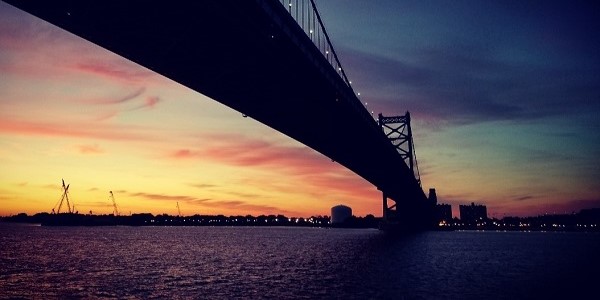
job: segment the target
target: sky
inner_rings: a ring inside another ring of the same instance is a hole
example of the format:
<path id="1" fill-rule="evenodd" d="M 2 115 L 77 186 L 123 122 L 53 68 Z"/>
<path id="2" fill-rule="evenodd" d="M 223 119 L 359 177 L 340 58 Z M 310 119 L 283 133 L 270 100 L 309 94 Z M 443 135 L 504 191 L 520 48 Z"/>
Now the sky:
<path id="1" fill-rule="evenodd" d="M 459 204 L 485 204 L 491 217 L 538 215 L 548 213 L 569 213 L 600 206 L 600 66 L 599 4 L 586 1 L 357 1 L 328 0 L 316 2 L 329 35 L 349 79 L 368 110 L 387 115 L 401 115 L 410 110 L 418 164 L 424 189 L 436 188 L 439 202 L 451 204 L 456 217 Z M 69 196 L 79 213 L 113 213 L 108 191 L 113 191 L 121 213 L 177 214 L 177 203 L 183 215 L 204 214 L 246 215 L 277 214 L 300 217 L 330 214 L 330 208 L 341 203 L 352 207 L 354 215 L 381 215 L 381 194 L 374 186 L 340 165 L 292 139 L 205 96 L 0 1 L 0 214 L 50 212 L 62 197 L 61 179 L 70 184 Z"/>

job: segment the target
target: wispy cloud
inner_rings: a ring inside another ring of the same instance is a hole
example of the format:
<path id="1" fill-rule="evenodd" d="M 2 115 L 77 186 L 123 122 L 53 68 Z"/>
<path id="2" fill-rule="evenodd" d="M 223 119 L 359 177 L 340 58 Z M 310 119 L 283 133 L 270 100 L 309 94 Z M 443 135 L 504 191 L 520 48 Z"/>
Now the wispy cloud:
<path id="1" fill-rule="evenodd" d="M 154 108 L 156 104 L 160 101 L 160 98 L 156 96 L 150 96 L 152 97 L 147 97 L 145 100 L 144 105 L 141 106 L 141 108 Z"/>
<path id="2" fill-rule="evenodd" d="M 0 131 L 7 134 L 26 135 L 55 136 L 77 137 L 94 138 L 110 140 L 146 140 L 153 139 L 147 134 L 145 134 L 143 129 L 138 127 L 121 125 L 123 126 L 104 124 L 92 124 L 88 123 L 70 124 L 61 123 L 28 121 L 15 120 L 3 117 L 0 121 Z"/>
<path id="3" fill-rule="evenodd" d="M 77 204 L 78 206 L 87 207 L 109 208 L 109 207 L 112 208 L 113 207 L 112 202 L 111 204 L 108 200 L 106 201 L 79 201 Z"/>
<path id="4" fill-rule="evenodd" d="M 513 199 L 516 201 L 522 201 L 534 199 L 536 197 L 529 195 L 525 195 L 527 196 L 520 196 Z"/>
<path id="5" fill-rule="evenodd" d="M 41 186 L 44 188 L 51 189 L 55 190 L 61 188 L 58 184 L 49 184 Z"/>
<path id="6" fill-rule="evenodd" d="M 84 154 L 101 154 L 106 152 L 97 144 L 92 144 L 90 145 L 80 145 L 76 146 L 78 150 L 79 153 Z"/>
<path id="7" fill-rule="evenodd" d="M 238 200 L 219 200 L 215 201 L 211 201 L 207 203 L 203 203 L 203 205 L 214 208 L 234 210 L 240 213 L 238 214 L 243 214 L 251 212 L 254 212 L 266 214 L 298 214 L 293 212 L 273 206 L 267 205 L 255 204 L 244 201 Z"/>
<path id="8" fill-rule="evenodd" d="M 118 111 L 116 110 L 111 110 L 109 111 L 105 111 L 97 114 L 93 120 L 94 121 L 100 122 L 109 120 L 113 118 L 118 115 Z"/>
<path id="9" fill-rule="evenodd" d="M 103 60 L 91 60 L 76 63 L 73 67 L 75 70 L 99 76 L 106 77 L 110 79 L 125 80 L 137 82 L 146 80 L 149 78 L 157 76 L 156 74 L 146 69 L 127 61 Z"/>
<path id="10" fill-rule="evenodd" d="M 158 194 L 139 192 L 133 193 L 128 193 L 129 196 L 134 197 L 138 197 L 152 200 L 165 201 L 184 201 L 197 204 L 205 202 L 211 200 L 206 198 L 200 198 L 184 195 L 174 195 Z"/>
<path id="11" fill-rule="evenodd" d="M 99 120 L 103 120 L 111 118 L 118 114 L 119 111 L 133 111 L 148 108 L 153 108 L 160 102 L 160 98 L 157 96 L 147 96 L 140 99 L 146 90 L 145 86 L 137 89 L 123 95 L 109 97 L 105 97 L 81 100 L 82 103 L 87 104 L 110 106 L 117 107 L 117 105 L 132 103 L 128 107 L 116 108 L 110 111 L 104 113 L 97 118 Z"/>
<path id="12" fill-rule="evenodd" d="M 88 104 L 118 104 L 127 102 L 134 99 L 138 97 L 144 93 L 146 89 L 145 87 L 141 87 L 131 92 L 124 95 L 111 98 L 104 98 L 88 99 L 81 101 Z"/>
<path id="13" fill-rule="evenodd" d="M 600 79 L 597 75 L 600 68 L 588 66 L 553 66 L 530 64 L 513 64 L 494 57 L 485 51 L 479 52 L 475 49 L 459 49 L 422 49 L 410 56 L 392 58 L 377 54 L 348 49 L 346 58 L 349 65 L 358 67 L 361 72 L 356 72 L 357 80 L 367 89 L 362 92 L 376 111 L 393 112 L 409 110 L 422 119 L 432 119 L 455 123 L 486 122 L 492 120 L 520 120 L 579 113 L 587 111 L 600 109 L 600 102 L 591 100 L 600 96 Z"/>
<path id="14" fill-rule="evenodd" d="M 243 168 L 263 169 L 273 174 L 280 174 L 289 180 L 295 182 L 301 182 L 306 188 L 303 192 L 319 198 L 321 191 L 325 189 L 332 191 L 331 193 L 344 198 L 355 198 L 360 197 L 369 198 L 373 195 L 375 188 L 357 175 L 320 154 L 304 146 L 297 146 L 283 145 L 235 134 L 226 134 L 222 135 L 206 135 L 201 137 L 198 147 L 175 150 L 168 154 L 169 158 L 176 160 L 195 160 L 217 162 Z M 245 178 L 240 184 L 248 186 L 259 186 L 266 190 L 287 193 L 298 192 L 298 186 L 294 184 L 281 184 L 272 179 L 254 178 Z M 255 196 L 242 194 L 233 195 L 245 198 Z"/>
<path id="15" fill-rule="evenodd" d="M 149 96 L 144 99 L 141 104 L 129 109 L 129 111 L 133 111 L 147 108 L 150 109 L 154 108 L 156 105 L 160 100 L 160 98 L 156 96 Z"/>
<path id="16" fill-rule="evenodd" d="M 308 148 L 303 146 L 290 146 L 277 144 L 236 134 L 223 134 L 221 135 L 205 135 L 200 138 L 208 143 L 199 142 L 201 143 L 193 148 L 184 148 L 175 150 L 168 154 L 168 157 L 175 159 L 191 159 L 212 160 L 243 167 L 264 166 L 299 175 L 304 174 L 326 173 L 332 170 L 333 163 L 330 160 Z"/>
<path id="17" fill-rule="evenodd" d="M 244 206 L 236 202 L 223 204 L 234 204 L 247 209 L 259 209 L 259 207 L 250 206 L 278 195 L 301 195 L 310 199 L 322 199 L 327 202 L 335 199 L 348 203 L 357 203 L 357 207 L 364 204 L 359 201 L 377 199 L 379 193 L 371 184 L 345 168 L 316 152 L 303 146 L 284 144 L 250 137 L 239 134 L 203 134 L 198 137 L 198 141 L 192 147 L 173 150 L 165 156 L 175 162 L 188 161 L 203 161 L 228 165 L 244 169 L 261 170 L 265 175 L 251 176 L 241 176 L 235 179 L 234 187 L 226 185 L 215 186 L 211 183 L 189 184 L 191 186 L 204 190 L 208 189 L 212 192 L 231 197 L 238 201 L 248 201 Z M 141 193 L 136 195 L 155 199 L 185 201 L 192 203 L 215 208 L 221 199 L 215 199 L 213 194 L 209 197 L 198 197 L 163 195 L 150 195 Z M 257 187 L 261 191 L 243 191 L 241 187 Z M 275 206 L 262 205 L 260 209 L 274 211 Z M 224 205 L 222 209 L 231 209 L 231 206 Z M 326 196 L 322 194 L 324 190 L 328 191 Z"/>
<path id="18" fill-rule="evenodd" d="M 194 152 L 188 149 L 179 149 L 169 154 L 169 158 L 180 159 L 198 158 L 200 157 L 200 153 L 198 152 Z"/>
<path id="19" fill-rule="evenodd" d="M 225 193 L 233 196 L 238 197 L 245 199 L 251 199 L 249 200 L 256 199 L 264 199 L 268 198 L 268 197 L 262 194 L 255 193 L 251 193 L 235 191 L 222 191 Z"/>
<path id="20" fill-rule="evenodd" d="M 211 188 L 218 187 L 218 185 L 212 184 L 196 184 L 192 183 L 187 185 L 201 189 L 206 189 Z"/>
<path id="21" fill-rule="evenodd" d="M 223 200 L 208 198 L 201 198 L 185 195 L 179 195 L 159 194 L 140 192 L 130 192 L 120 191 L 123 193 L 131 197 L 136 197 L 156 201 L 169 201 L 173 202 L 175 201 L 184 202 L 192 205 L 196 205 L 208 208 L 213 208 L 218 209 L 221 211 L 236 211 L 241 212 L 243 211 L 255 213 L 290 213 L 290 211 L 269 205 L 258 204 L 254 201 L 235 200 L 227 199 Z"/>

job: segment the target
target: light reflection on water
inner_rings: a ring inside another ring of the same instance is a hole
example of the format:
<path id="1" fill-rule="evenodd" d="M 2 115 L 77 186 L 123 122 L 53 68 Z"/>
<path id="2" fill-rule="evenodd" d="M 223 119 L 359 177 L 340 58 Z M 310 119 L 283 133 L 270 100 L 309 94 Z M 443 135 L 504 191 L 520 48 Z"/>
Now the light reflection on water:
<path id="1" fill-rule="evenodd" d="M 455 299 L 494 299 L 556 297 L 573 297 L 593 290 L 591 285 L 600 267 L 600 235 L 591 233 L 495 232 L 428 232 L 398 238 L 373 230 L 260 227 L 73 227 L 55 228 L 0 224 L 0 298 L 207 298 L 298 298 Z"/>

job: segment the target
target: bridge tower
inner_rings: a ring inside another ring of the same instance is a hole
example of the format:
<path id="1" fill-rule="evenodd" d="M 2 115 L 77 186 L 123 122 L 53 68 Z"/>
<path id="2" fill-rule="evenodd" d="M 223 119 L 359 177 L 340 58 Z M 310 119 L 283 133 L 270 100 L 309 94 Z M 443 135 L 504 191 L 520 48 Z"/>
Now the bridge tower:
<path id="1" fill-rule="evenodd" d="M 410 121 L 410 113 L 407 111 L 405 115 L 401 116 L 384 116 L 380 113 L 378 116 L 378 121 L 379 125 L 386 136 L 394 146 L 404 161 L 419 185 L 421 187 L 421 183 L 413 140 L 412 131 Z M 385 226 L 394 226 L 399 224 L 401 220 L 406 218 L 409 216 L 401 216 L 396 203 L 390 205 L 388 197 L 383 190 L 383 222 Z"/>
<path id="2" fill-rule="evenodd" d="M 412 132 L 410 121 L 411 121 L 410 114 L 408 110 L 404 116 L 396 116 L 386 117 L 379 113 L 379 125 L 398 152 L 404 160 L 406 164 L 414 175 L 420 186 L 421 184 L 416 155 L 414 148 Z"/>

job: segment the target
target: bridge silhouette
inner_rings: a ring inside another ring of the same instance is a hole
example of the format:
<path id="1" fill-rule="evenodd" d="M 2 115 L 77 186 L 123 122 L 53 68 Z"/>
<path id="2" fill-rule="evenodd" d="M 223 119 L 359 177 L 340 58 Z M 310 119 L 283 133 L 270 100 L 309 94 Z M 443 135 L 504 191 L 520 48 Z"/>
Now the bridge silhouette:
<path id="1" fill-rule="evenodd" d="M 195 90 L 295 139 L 346 167 L 365 179 L 382 191 L 383 217 L 386 228 L 413 229 L 431 225 L 434 204 L 427 199 L 421 187 L 417 169 L 410 125 L 410 115 L 386 117 L 380 114 L 377 121 L 365 108 L 354 91 L 334 50 L 313 0 L 264 0 L 142 1 L 138 0 L 110 1 L 52 0 L 47 1 L 3 0 L 6 2 Z"/>

